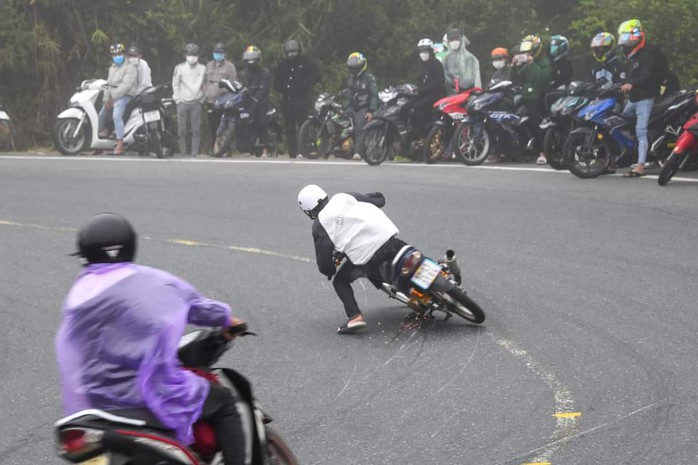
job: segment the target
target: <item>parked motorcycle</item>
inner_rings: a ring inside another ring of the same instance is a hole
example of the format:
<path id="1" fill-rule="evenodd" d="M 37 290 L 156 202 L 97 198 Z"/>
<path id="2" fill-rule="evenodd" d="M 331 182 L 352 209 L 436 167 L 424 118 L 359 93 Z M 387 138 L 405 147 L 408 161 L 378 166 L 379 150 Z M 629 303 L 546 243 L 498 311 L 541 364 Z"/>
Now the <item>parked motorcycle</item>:
<path id="1" fill-rule="evenodd" d="M 0 150 L 7 150 L 14 149 L 14 142 L 13 138 L 14 134 L 14 127 L 11 120 L 9 115 L 4 105 L 0 104 Z"/>
<path id="2" fill-rule="evenodd" d="M 400 154 L 416 161 L 423 161 L 424 149 L 414 144 L 415 138 L 409 121 L 409 115 L 403 115 L 402 109 L 408 101 L 416 99 L 418 94 L 418 89 L 416 85 L 407 83 L 396 86 L 392 86 L 379 92 L 380 108 L 373 114 L 373 118 L 364 126 L 364 152 L 360 156 L 370 165 L 379 165 L 392 154 Z"/>
<path id="3" fill-rule="evenodd" d="M 158 422 L 152 413 L 144 409 L 135 409 L 108 411 L 89 409 L 71 415 L 57 422 L 55 426 L 55 433 L 59 455 L 64 461 L 85 465 L 168 464 L 209 465 L 221 465 L 223 460 L 211 425 L 205 422 L 197 422 L 193 428 L 195 443 L 189 447 L 175 440 L 172 432 Z M 264 465 L 297 465 L 297 460 L 282 439 L 269 425 L 271 421 L 253 395 L 250 382 L 242 375 L 232 369 L 211 367 L 232 346 L 218 330 L 199 330 L 184 335 L 180 342 L 178 355 L 184 366 L 197 367 L 191 371 L 227 388 L 237 400 L 237 408 L 243 423 L 245 438 L 246 463 Z M 241 335 L 250 334 L 245 324 L 230 329 Z"/>
<path id="4" fill-rule="evenodd" d="M 563 147 L 563 153 L 570 172 L 581 178 L 593 178 L 617 167 L 629 166 L 634 160 L 637 149 L 637 141 L 634 134 L 634 119 L 624 117 L 621 112 L 621 104 L 623 100 L 619 84 L 604 87 L 600 97 L 581 109 L 576 116 L 579 126 L 571 132 Z M 663 162 L 673 150 L 682 126 L 689 116 L 693 97 L 692 92 L 682 91 L 659 99 L 653 107 L 648 127 L 648 138 L 649 142 L 648 161 Z"/>
<path id="5" fill-rule="evenodd" d="M 346 97 L 346 90 L 336 95 L 332 95 L 328 93 L 321 93 L 314 102 L 315 114 L 311 115 L 301 126 L 298 133 L 299 151 L 304 158 L 315 159 L 322 157 L 327 158 L 332 154 L 338 157 L 350 159 L 353 155 L 354 139 L 355 133 L 352 118 L 339 101 Z"/>
<path id="6" fill-rule="evenodd" d="M 146 90 L 129 102 L 124 113 L 124 136 L 123 141 L 125 149 L 137 151 L 141 156 L 152 152 L 159 158 L 166 158 L 174 155 L 176 148 L 176 125 L 168 113 L 174 103 L 171 99 L 159 97 L 159 93 L 168 87 L 167 83 Z M 99 131 L 97 102 L 101 102 L 101 96 L 107 85 L 106 81 L 102 79 L 84 80 L 70 99 L 70 107 L 59 114 L 52 133 L 54 145 L 64 155 L 75 155 L 90 148 L 96 150 L 112 150 L 115 144 L 114 138 L 100 138 Z"/>
<path id="7" fill-rule="evenodd" d="M 547 117 L 542 120 L 540 128 L 545 131 L 543 141 L 543 149 L 549 165 L 556 170 L 566 169 L 562 148 L 569 134 L 574 128 L 574 121 L 573 114 L 588 104 L 597 91 L 595 84 L 578 81 L 573 81 L 567 88 L 564 95 L 555 100 L 551 106 Z"/>
<path id="8" fill-rule="evenodd" d="M 513 85 L 511 81 L 500 81 L 492 86 L 484 93 L 471 97 L 468 101 L 466 107 L 468 115 L 463 118 L 454 132 L 453 141 L 454 149 L 464 164 L 471 166 L 482 164 L 486 159 L 495 138 L 503 138 L 503 143 L 521 150 L 532 150 L 533 139 L 526 124 L 528 118 L 525 113 L 525 107 L 520 105 L 520 89 Z"/>
<path id="9" fill-rule="evenodd" d="M 253 97 L 249 94 L 249 89 L 239 82 L 223 79 L 217 84 L 228 91 L 216 99 L 213 105 L 215 109 L 223 111 L 214 143 L 213 157 L 221 157 L 230 153 L 234 148 L 240 153 L 252 153 L 258 156 L 262 154 L 263 148 L 260 142 L 260 136 L 254 132 L 254 115 L 250 113 L 250 108 L 253 104 Z M 266 112 L 268 135 L 268 152 L 270 157 L 278 157 L 281 134 L 276 107 L 270 106 Z"/>
<path id="10" fill-rule="evenodd" d="M 441 113 L 439 118 L 434 124 L 428 134 L 424 146 L 424 156 L 426 163 L 431 164 L 441 160 L 451 160 L 455 158 L 455 154 L 452 147 L 448 150 L 456 127 L 463 118 L 467 115 L 466 104 L 471 95 L 477 94 L 483 91 L 481 88 L 473 87 L 455 95 L 443 98 L 434 103 L 433 107 Z"/>
<path id="11" fill-rule="evenodd" d="M 662 186 L 666 185 L 679 170 L 694 170 L 698 169 L 698 113 L 695 113 L 683 126 L 682 130 L 671 153 L 665 161 L 658 178 L 658 184 Z M 698 105 L 698 94 L 696 94 L 696 105 Z"/>

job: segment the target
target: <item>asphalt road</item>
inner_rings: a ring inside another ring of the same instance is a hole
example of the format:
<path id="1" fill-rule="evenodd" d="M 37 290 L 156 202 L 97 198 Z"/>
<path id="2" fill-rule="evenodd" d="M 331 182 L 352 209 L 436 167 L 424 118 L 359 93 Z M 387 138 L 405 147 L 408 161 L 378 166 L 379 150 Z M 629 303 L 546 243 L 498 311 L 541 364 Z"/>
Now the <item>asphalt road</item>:
<path id="1" fill-rule="evenodd" d="M 527 166 L 474 169 L 458 165 L 433 166 L 261 161 L 159 160 L 0 156 L 0 387 L 0 464 L 58 463 L 53 451 L 52 425 L 61 415 L 53 345 L 62 300 L 80 266 L 65 254 L 74 251 L 75 228 L 94 212 L 117 211 L 131 219 L 141 236 L 138 262 L 175 272 L 209 296 L 227 301 L 261 336 L 242 340 L 222 361 L 247 374 L 282 435 L 303 464 L 687 464 L 698 464 L 696 311 L 698 298 L 698 182 L 676 181 L 661 189 L 653 179 L 623 179 L 616 175 L 590 180 Z M 448 248 L 455 249 L 464 270 L 466 287 L 487 313 L 487 322 L 479 328 L 454 319 L 416 324 L 403 320 L 409 312 L 361 281 L 354 286 L 370 327 L 360 335 L 340 336 L 334 332 L 345 316 L 328 282 L 315 270 L 309 220 L 297 208 L 296 192 L 307 183 L 318 183 L 331 192 L 380 190 L 387 196 L 386 212 L 401 229 L 401 237 L 436 259 Z"/>

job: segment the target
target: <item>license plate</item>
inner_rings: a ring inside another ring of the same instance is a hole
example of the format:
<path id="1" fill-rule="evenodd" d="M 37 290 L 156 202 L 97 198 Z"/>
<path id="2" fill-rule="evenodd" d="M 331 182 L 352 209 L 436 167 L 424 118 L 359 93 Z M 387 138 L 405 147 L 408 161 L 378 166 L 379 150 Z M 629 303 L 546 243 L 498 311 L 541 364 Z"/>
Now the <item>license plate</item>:
<path id="1" fill-rule="evenodd" d="M 0 119 L 4 120 L 8 120 L 10 119 L 8 114 L 4 111 L 0 110 Z"/>
<path id="2" fill-rule="evenodd" d="M 145 112 L 143 115 L 144 119 L 146 123 L 157 121 L 161 120 L 160 114 L 158 110 L 154 110 L 154 111 Z"/>
<path id="3" fill-rule="evenodd" d="M 92 458 L 86 461 L 78 463 L 80 464 L 78 465 L 108 465 L 109 463 L 109 458 L 108 454 L 104 454 Z"/>
<path id="4" fill-rule="evenodd" d="M 419 267 L 411 278 L 412 283 L 423 289 L 428 289 L 442 270 L 441 266 L 435 262 L 429 259 L 425 259 L 420 265 Z"/>

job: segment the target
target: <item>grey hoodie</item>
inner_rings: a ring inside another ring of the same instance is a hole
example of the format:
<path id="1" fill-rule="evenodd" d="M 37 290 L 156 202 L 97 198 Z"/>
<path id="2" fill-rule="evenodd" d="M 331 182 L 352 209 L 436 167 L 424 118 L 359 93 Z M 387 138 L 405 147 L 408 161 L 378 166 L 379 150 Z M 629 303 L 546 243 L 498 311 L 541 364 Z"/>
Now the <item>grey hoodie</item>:
<path id="1" fill-rule="evenodd" d="M 121 65 L 112 64 L 110 68 L 107 81 L 108 87 L 104 94 L 103 99 L 104 103 L 110 99 L 114 101 L 119 99 L 127 95 L 132 96 L 136 95 L 138 75 L 135 67 L 126 61 Z"/>

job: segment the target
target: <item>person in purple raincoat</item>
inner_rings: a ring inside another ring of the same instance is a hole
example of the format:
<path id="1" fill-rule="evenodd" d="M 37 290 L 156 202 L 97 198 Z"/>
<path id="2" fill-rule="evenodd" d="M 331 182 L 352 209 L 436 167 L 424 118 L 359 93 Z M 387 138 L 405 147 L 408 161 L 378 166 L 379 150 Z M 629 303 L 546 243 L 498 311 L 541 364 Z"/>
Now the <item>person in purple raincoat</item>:
<path id="1" fill-rule="evenodd" d="M 61 386 L 63 407 L 66 415 L 92 408 L 107 410 L 142 408 L 150 410 L 160 423 L 173 430 L 178 440 L 188 444 L 192 442 L 192 424 L 200 419 L 208 421 L 214 428 L 226 465 L 243 465 L 245 456 L 243 429 L 232 395 L 225 389 L 182 368 L 177 356 L 178 343 L 186 324 L 226 328 L 243 322 L 232 317 L 229 305 L 204 297 L 188 283 L 166 272 L 133 263 L 136 251 L 136 234 L 130 223 L 119 214 L 103 213 L 90 218 L 77 233 L 78 253 L 86 264 L 66 297 L 63 307 L 61 324 L 56 337 L 56 350 Z"/>

